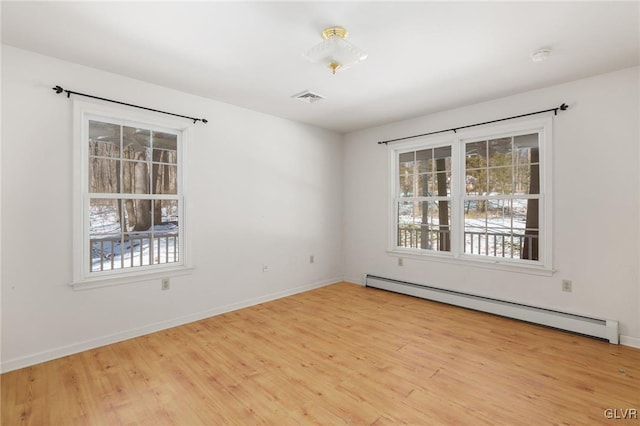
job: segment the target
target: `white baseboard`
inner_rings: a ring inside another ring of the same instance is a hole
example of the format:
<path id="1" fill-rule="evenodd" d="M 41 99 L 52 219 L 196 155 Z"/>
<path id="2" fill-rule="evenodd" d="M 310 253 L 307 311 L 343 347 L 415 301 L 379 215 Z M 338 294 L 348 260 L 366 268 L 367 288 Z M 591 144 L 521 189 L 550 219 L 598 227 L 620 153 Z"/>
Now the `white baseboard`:
<path id="1" fill-rule="evenodd" d="M 63 346 L 33 354 L 4 361 L 0 365 L 0 372 L 4 373 L 66 356 L 148 334 L 229 312 L 289 296 L 343 281 L 343 277 L 339 277 L 320 281 L 286 290 L 269 294 L 235 303 L 195 313 L 170 320 L 155 323 L 117 333 Z"/>
<path id="2" fill-rule="evenodd" d="M 619 344 L 623 345 L 640 349 L 640 338 L 628 336 L 621 335 Z"/>

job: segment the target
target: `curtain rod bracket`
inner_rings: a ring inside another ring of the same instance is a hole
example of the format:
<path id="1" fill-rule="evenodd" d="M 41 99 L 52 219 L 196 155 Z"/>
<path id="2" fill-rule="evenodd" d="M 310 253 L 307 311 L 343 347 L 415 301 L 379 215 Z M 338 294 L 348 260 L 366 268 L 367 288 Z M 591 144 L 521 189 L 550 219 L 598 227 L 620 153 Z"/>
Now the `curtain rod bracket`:
<path id="1" fill-rule="evenodd" d="M 52 88 L 57 94 L 64 92 L 66 92 L 68 98 L 70 98 L 71 94 L 87 97 L 113 103 L 146 110 L 150 111 L 174 116 L 188 119 L 193 120 L 194 125 L 199 121 L 205 124 L 208 123 L 208 120 L 203 118 L 196 118 L 164 111 L 141 106 L 101 97 L 91 95 L 64 89 L 61 86 L 57 85 Z"/>

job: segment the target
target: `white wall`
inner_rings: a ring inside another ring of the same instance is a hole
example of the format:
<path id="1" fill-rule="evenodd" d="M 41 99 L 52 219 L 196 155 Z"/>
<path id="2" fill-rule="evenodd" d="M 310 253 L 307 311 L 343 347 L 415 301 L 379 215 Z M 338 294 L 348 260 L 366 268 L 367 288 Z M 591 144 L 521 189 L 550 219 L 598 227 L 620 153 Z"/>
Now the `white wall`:
<path id="1" fill-rule="evenodd" d="M 341 280 L 343 274 L 342 227 L 342 137 L 338 134 L 17 49 L 3 45 L 2 56 L 2 367 L 4 371 L 265 300 Z M 208 119 L 210 123 L 194 125 L 189 142 L 187 203 L 192 235 L 192 252 L 195 271 L 190 275 L 172 278 L 170 291 L 160 291 L 160 280 L 81 291 L 72 291 L 72 227 L 80 225 L 72 223 L 72 101 L 50 89 L 58 84 L 68 89 Z M 269 264 L 270 273 L 262 273 L 262 264 Z M 310 254 L 315 255 L 315 264 L 308 263 Z"/>
<path id="2" fill-rule="evenodd" d="M 345 274 L 352 282 L 360 282 L 362 274 L 370 273 L 621 321 L 622 343 L 640 345 L 640 197 L 639 102 L 638 67 L 532 92 L 352 133 L 345 137 L 319 129 L 17 49 L 3 46 L 2 63 L 1 227 L 2 231 L 1 368 L 5 371 L 340 280 Z M 571 108 L 557 117 L 554 124 L 554 276 L 547 277 L 406 259 L 402 268 L 386 252 L 388 197 L 387 150 L 376 141 L 554 107 L 565 101 Z M 69 89 L 210 119 L 209 125 L 195 124 L 189 148 L 187 201 L 193 233 L 193 274 L 172 278 L 170 291 L 160 291 L 160 280 L 81 291 L 71 291 L 72 253 L 72 102 L 49 89 L 57 84 Z M 573 293 L 560 292 L 562 278 L 573 279 Z M 271 269 L 267 274 L 261 271 L 265 262 Z M 307 262 L 310 254 L 316 256 L 314 265 Z M 603 230 L 596 239 L 591 232 Z"/>
<path id="3" fill-rule="evenodd" d="M 345 182 L 345 275 L 350 281 L 361 282 L 363 274 L 367 273 L 597 317 L 620 320 L 621 342 L 640 347 L 639 216 L 639 71 L 637 67 L 505 98 L 356 132 L 346 135 L 344 152 Z M 397 258 L 387 254 L 388 205 L 388 150 L 377 141 L 423 133 L 556 107 L 565 101 L 571 108 L 554 119 L 553 163 L 554 215 L 554 267 L 558 271 L 549 277 L 404 258 L 404 267 L 397 266 Z M 561 292 L 561 279 L 573 280 L 573 293 Z"/>

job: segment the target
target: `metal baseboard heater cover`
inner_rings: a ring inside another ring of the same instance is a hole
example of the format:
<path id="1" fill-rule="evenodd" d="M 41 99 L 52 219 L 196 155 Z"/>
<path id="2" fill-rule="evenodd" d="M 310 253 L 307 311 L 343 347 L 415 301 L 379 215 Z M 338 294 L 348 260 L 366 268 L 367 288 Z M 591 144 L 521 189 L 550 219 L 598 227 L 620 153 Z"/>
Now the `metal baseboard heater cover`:
<path id="1" fill-rule="evenodd" d="M 564 330 L 608 340 L 612 344 L 619 344 L 618 321 L 593 318 L 510 302 L 423 285 L 376 276 L 367 274 L 365 278 L 365 286 L 399 293 L 489 313 Z"/>

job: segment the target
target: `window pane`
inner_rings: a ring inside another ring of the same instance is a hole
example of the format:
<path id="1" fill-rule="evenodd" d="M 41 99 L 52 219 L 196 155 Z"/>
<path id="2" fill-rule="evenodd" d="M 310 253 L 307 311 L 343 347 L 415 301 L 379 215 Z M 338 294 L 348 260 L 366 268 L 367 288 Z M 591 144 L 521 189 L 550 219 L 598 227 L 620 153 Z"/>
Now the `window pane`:
<path id="1" fill-rule="evenodd" d="M 488 194 L 513 194 L 512 170 L 511 165 L 507 167 L 500 167 L 492 168 L 488 169 L 488 175 L 489 187 Z"/>
<path id="2" fill-rule="evenodd" d="M 435 160 L 450 159 L 451 157 L 451 153 L 452 151 L 451 146 L 445 146 L 441 147 L 438 147 L 434 149 L 434 156 Z"/>
<path id="3" fill-rule="evenodd" d="M 179 219 L 178 202 L 175 200 L 158 200 L 154 202 L 154 211 L 159 220 L 154 221 L 154 263 L 169 263 L 179 261 L 179 247 L 178 243 L 179 239 Z"/>
<path id="4" fill-rule="evenodd" d="M 466 186 L 465 190 L 467 195 L 483 195 L 487 194 L 487 173 L 486 169 L 475 169 L 471 170 L 467 170 L 466 177 Z"/>
<path id="5" fill-rule="evenodd" d="M 433 184 L 432 195 L 437 196 L 446 196 L 450 195 L 451 175 L 450 169 L 447 170 L 438 172 L 439 173 L 434 174 L 432 180 Z"/>
<path id="6" fill-rule="evenodd" d="M 117 193 L 119 190 L 119 169 L 120 161 L 103 158 L 90 157 L 88 162 L 89 184 L 89 193 Z"/>
<path id="7" fill-rule="evenodd" d="M 518 164 L 538 163 L 538 158 L 532 159 L 531 152 L 539 148 L 538 134 L 528 134 L 514 137 L 514 142 L 515 156 L 518 158 L 514 161 Z"/>
<path id="8" fill-rule="evenodd" d="M 90 199 L 89 216 L 89 232 L 92 234 L 111 234 L 120 232 L 120 216 L 118 208 L 118 200 L 108 199 L 100 199 L 92 198 Z"/>
<path id="9" fill-rule="evenodd" d="M 449 201 L 438 201 L 436 202 L 429 202 L 428 205 L 429 212 L 427 225 L 425 228 L 425 223 L 423 220 L 423 232 L 428 232 L 428 246 L 423 248 L 439 251 L 451 251 L 450 236 L 451 213 Z"/>
<path id="10" fill-rule="evenodd" d="M 408 173 L 413 173 L 415 154 L 415 152 L 404 153 L 399 155 L 399 171 L 401 175 Z"/>
<path id="11" fill-rule="evenodd" d="M 425 174 L 417 175 L 417 196 L 432 196 L 433 194 L 430 189 L 433 179 L 433 174 L 429 173 L 430 174 Z"/>
<path id="12" fill-rule="evenodd" d="M 482 141 L 478 142 L 468 143 L 465 146 L 465 159 L 466 169 L 473 169 L 482 168 L 487 166 L 487 145 L 486 141 Z"/>
<path id="13" fill-rule="evenodd" d="M 487 201 L 487 216 L 486 224 L 487 232 L 491 234 L 498 234 L 511 233 L 515 224 L 514 221 L 514 216 L 511 207 L 511 200 L 498 200 L 494 199 Z"/>
<path id="14" fill-rule="evenodd" d="M 514 159 L 515 173 L 514 179 L 515 187 L 514 191 L 518 194 L 540 194 L 539 157 L 538 134 L 528 134 L 514 137 L 514 145 L 516 154 Z"/>
<path id="15" fill-rule="evenodd" d="M 398 216 L 397 220 L 398 228 L 398 247 L 418 248 L 420 244 L 420 235 L 419 224 L 414 223 L 418 213 L 418 202 L 408 201 L 406 202 L 398 202 Z"/>
<path id="16" fill-rule="evenodd" d="M 414 171 L 414 164 L 415 152 L 407 152 L 399 155 L 399 196 L 414 196 L 414 179 L 413 175 Z"/>
<path id="17" fill-rule="evenodd" d="M 512 201 L 513 205 L 514 219 L 514 230 L 518 235 L 522 236 L 520 259 L 539 260 L 539 218 L 540 214 L 539 207 L 539 199 L 516 199 Z"/>
<path id="18" fill-rule="evenodd" d="M 450 194 L 451 176 L 451 159 L 452 151 L 451 146 L 446 146 L 442 147 L 434 148 L 434 153 L 435 173 L 433 181 L 433 189 L 432 191 L 433 195 L 442 196 L 447 196 Z"/>
<path id="19" fill-rule="evenodd" d="M 118 158 L 120 157 L 120 144 L 121 126 L 115 124 L 99 122 L 100 121 L 89 121 L 89 155 L 94 156 Z"/>
<path id="20" fill-rule="evenodd" d="M 425 149 L 427 150 L 416 151 L 416 161 L 418 170 L 417 173 L 422 173 L 431 172 L 433 168 L 433 160 L 432 162 L 433 154 L 433 149 Z"/>
<path id="21" fill-rule="evenodd" d="M 90 199 L 89 214 L 90 225 L 89 229 L 90 263 L 90 271 L 100 271 L 113 269 L 116 259 L 119 255 L 119 246 L 121 238 L 121 232 L 119 206 L 118 200 L 108 199 Z"/>
<path id="22" fill-rule="evenodd" d="M 410 197 L 414 195 L 413 191 L 414 183 L 413 174 L 407 174 L 401 175 L 399 181 L 400 188 L 399 189 L 399 196 L 406 197 Z"/>
<path id="23" fill-rule="evenodd" d="M 414 223 L 414 206 L 418 202 L 408 201 L 402 201 L 398 203 L 398 224 L 403 225 L 410 225 Z"/>
<path id="24" fill-rule="evenodd" d="M 515 199 L 511 200 L 514 220 L 514 228 L 521 229 L 533 229 L 537 230 L 539 226 L 538 220 L 539 210 L 539 199 Z"/>
<path id="25" fill-rule="evenodd" d="M 90 235 L 90 245 L 91 249 L 90 260 L 90 271 L 93 272 L 117 269 L 121 267 L 121 248 L 122 236 L 119 232 L 118 234 Z"/>
<path id="26" fill-rule="evenodd" d="M 512 151 L 511 138 L 502 138 L 488 141 L 489 164 L 487 165 L 490 167 L 512 165 Z"/>
<path id="27" fill-rule="evenodd" d="M 481 212 L 477 212 L 481 209 L 470 209 L 465 212 L 464 252 L 468 254 L 487 255 L 488 221 L 486 208 L 483 207 Z M 486 206 L 486 201 L 478 201 L 478 205 Z"/>
<path id="28" fill-rule="evenodd" d="M 527 164 L 521 164 L 515 168 L 514 185 L 515 183 L 514 192 L 516 194 L 539 194 L 539 166 L 536 164 L 531 165 Z"/>
<path id="29" fill-rule="evenodd" d="M 148 231 L 152 225 L 152 204 L 151 200 L 141 199 L 126 199 L 124 202 L 125 228 L 126 232 L 137 232 Z"/>
<path id="30" fill-rule="evenodd" d="M 177 166 L 165 164 L 153 164 L 152 168 L 153 174 L 152 178 L 154 194 L 177 194 Z"/>
<path id="31" fill-rule="evenodd" d="M 162 200 L 156 202 L 161 204 L 161 218 L 160 225 L 165 226 L 170 226 L 171 229 L 175 229 L 177 232 L 177 226 L 179 221 L 178 202 L 177 200 Z"/>
<path id="32" fill-rule="evenodd" d="M 177 135 L 161 132 L 153 132 L 153 162 L 159 162 L 177 164 Z"/>
<path id="33" fill-rule="evenodd" d="M 123 158 L 126 159 L 144 161 L 151 161 L 151 132 L 148 130 L 123 126 Z"/>
<path id="34" fill-rule="evenodd" d="M 122 164 L 123 169 L 122 172 L 123 177 L 122 186 L 122 193 L 149 194 L 150 192 L 149 163 L 132 161 L 123 161 Z"/>

